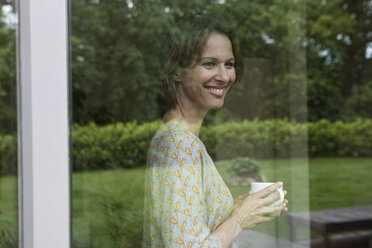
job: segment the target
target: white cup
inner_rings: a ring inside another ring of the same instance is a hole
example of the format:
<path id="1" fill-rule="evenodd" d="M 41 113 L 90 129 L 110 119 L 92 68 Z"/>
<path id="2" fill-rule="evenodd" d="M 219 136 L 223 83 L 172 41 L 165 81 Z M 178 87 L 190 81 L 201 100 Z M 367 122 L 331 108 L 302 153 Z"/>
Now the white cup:
<path id="1" fill-rule="evenodd" d="M 264 189 L 276 183 L 268 182 L 252 182 L 251 185 L 251 192 L 254 193 L 255 193 Z M 284 200 L 284 197 L 283 186 L 279 187 L 281 188 L 276 189 L 280 195 L 280 199 L 269 205 L 270 206 L 276 206 L 282 204 Z M 276 215 L 280 213 L 280 211 L 278 212 L 272 215 L 272 216 Z M 274 192 L 273 193 L 267 196 L 267 197 L 273 194 Z"/>

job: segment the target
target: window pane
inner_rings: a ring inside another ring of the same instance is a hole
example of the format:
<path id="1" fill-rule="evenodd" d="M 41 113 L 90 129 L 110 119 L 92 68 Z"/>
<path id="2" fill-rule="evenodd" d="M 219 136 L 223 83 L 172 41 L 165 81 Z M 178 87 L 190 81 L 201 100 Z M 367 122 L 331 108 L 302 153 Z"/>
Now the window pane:
<path id="1" fill-rule="evenodd" d="M 0 247 L 18 247 L 18 193 L 17 138 L 17 66 L 16 48 L 17 16 L 14 1 L 6 1 L 0 4 L 0 107 L 0 199 Z"/>
<path id="2" fill-rule="evenodd" d="M 218 172 L 234 198 L 250 192 L 250 183 L 254 181 L 270 182 L 283 181 L 289 203 L 288 212 L 269 222 L 241 232 L 236 241 L 241 247 L 290 247 L 297 243 L 309 248 L 312 244 L 327 248 L 327 242 L 338 245 L 344 241 L 368 244 L 370 237 L 367 226 L 363 227 L 356 218 L 354 225 L 364 232 L 353 234 L 356 228 L 348 226 L 345 219 L 341 222 L 342 232 L 336 230 L 326 233 L 310 222 L 322 215 L 327 216 L 349 213 L 369 218 L 363 207 L 370 205 L 368 170 L 371 164 L 371 87 L 370 72 L 371 58 L 370 23 L 368 18 L 372 12 L 370 1 L 244 1 L 234 0 L 212 1 L 127 1 L 73 0 L 71 14 L 73 137 L 73 234 L 75 247 L 139 247 L 142 243 L 146 162 L 150 141 L 160 126 L 162 117 L 169 109 L 170 98 L 162 87 L 161 80 L 169 32 L 183 16 L 210 15 L 230 26 L 236 33 L 240 43 L 240 51 L 246 70 L 240 81 L 233 86 L 219 110 L 211 110 L 204 118 L 199 137 L 213 161 Z M 362 209 L 348 209 L 340 213 L 338 209 L 362 206 Z M 187 176 L 181 175 L 185 181 Z"/>
<path id="3" fill-rule="evenodd" d="M 73 129 L 73 227 L 74 245 L 78 247 L 139 247 L 142 241 L 144 194 L 144 176 L 147 150 L 152 137 L 159 126 L 162 116 L 168 109 L 169 100 L 159 80 L 168 31 L 182 15 L 208 12 L 227 23 L 237 32 L 241 46 L 241 52 L 246 68 L 245 76 L 236 84 L 227 98 L 224 108 L 218 111 L 210 111 L 204 120 L 200 135 L 221 176 L 234 197 L 249 192 L 249 181 L 284 181 L 290 203 L 290 211 L 305 211 L 309 209 L 308 192 L 308 173 L 306 111 L 306 51 L 300 42 L 290 42 L 291 39 L 300 41 L 306 39 L 302 28 L 306 21 L 303 16 L 304 8 L 297 4 L 287 5 L 277 3 L 270 7 L 268 3 L 259 3 L 223 1 L 210 4 L 201 4 L 195 1 L 176 4 L 165 1 L 156 2 L 150 1 L 135 2 L 129 1 L 72 1 L 71 24 L 73 111 L 74 124 Z M 285 218 L 279 219 L 242 233 L 237 240 L 241 244 L 249 242 L 254 246 L 262 242 L 275 243 L 277 239 L 289 242 L 289 227 Z M 268 27 L 269 20 L 262 17 L 262 12 L 272 17 L 272 25 Z M 308 239 L 308 230 L 299 234 L 302 239 Z M 261 233 L 260 240 L 251 241 L 251 237 Z M 298 122 L 297 126 L 291 127 L 289 120 Z M 289 131 L 295 127 L 300 136 Z M 251 13 L 248 18 L 243 8 Z M 255 167 L 250 172 L 249 166 Z"/>
<path id="4" fill-rule="evenodd" d="M 309 162 L 311 225 L 312 246 L 317 247 L 341 247 L 345 246 L 360 247 L 366 247 L 371 246 L 371 210 L 372 203 L 371 192 L 364 189 L 369 188 L 372 162 L 371 155 L 371 101 L 371 60 L 369 32 L 371 28 L 370 17 L 372 9 L 371 1 L 309 1 L 307 8 L 308 30 L 307 47 L 309 126 L 309 154 L 311 158 Z M 324 18 L 331 18 L 336 21 L 330 26 L 323 22 Z M 304 219 L 301 214 L 296 216 L 298 220 L 294 228 L 298 227 Z M 327 224 L 327 231 L 321 231 Z M 348 25 L 340 24 L 347 20 Z"/>

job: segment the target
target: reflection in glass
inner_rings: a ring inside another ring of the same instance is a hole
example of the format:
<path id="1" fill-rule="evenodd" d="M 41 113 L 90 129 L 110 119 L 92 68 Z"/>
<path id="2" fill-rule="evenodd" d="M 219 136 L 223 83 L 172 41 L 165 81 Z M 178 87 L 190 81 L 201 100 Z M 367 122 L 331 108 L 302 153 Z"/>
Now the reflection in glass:
<path id="1" fill-rule="evenodd" d="M 167 30 L 184 15 L 208 13 L 227 23 L 237 32 L 246 69 L 245 77 L 231 89 L 222 110 L 207 113 L 200 132 L 200 137 L 214 161 L 218 171 L 234 197 L 249 191 L 249 182 L 253 180 L 275 181 L 282 180 L 288 193 L 289 211 L 274 222 L 262 225 L 239 235 L 238 242 L 242 247 L 248 244 L 254 247 L 288 247 L 292 241 L 307 246 L 311 244 L 326 247 L 324 236 L 310 223 L 313 211 L 367 206 L 372 204 L 369 188 L 369 171 L 371 163 L 371 98 L 371 49 L 369 16 L 372 11 L 370 1 L 289 1 L 285 2 L 259 1 L 214 1 L 205 4 L 195 0 L 177 2 L 161 1 L 91 1 L 73 0 L 72 4 L 71 23 L 73 111 L 73 235 L 75 247 L 139 247 L 142 242 L 143 187 L 147 148 L 160 123 L 160 119 L 168 107 L 169 100 L 161 87 L 160 73 Z M 344 233 L 330 233 L 330 242 L 353 241 L 351 229 Z M 369 241 L 368 232 L 357 236 L 367 245 Z M 305 218 L 301 227 L 295 217 L 297 213 Z M 296 240 L 291 228 L 296 228 Z"/>
<path id="2" fill-rule="evenodd" d="M 0 2 L 0 107 L 0 199 L 0 247 L 5 247 L 9 248 L 18 247 L 18 187 L 17 182 L 18 178 L 17 153 L 17 77 L 16 37 L 17 27 L 15 4 L 14 1 Z"/>

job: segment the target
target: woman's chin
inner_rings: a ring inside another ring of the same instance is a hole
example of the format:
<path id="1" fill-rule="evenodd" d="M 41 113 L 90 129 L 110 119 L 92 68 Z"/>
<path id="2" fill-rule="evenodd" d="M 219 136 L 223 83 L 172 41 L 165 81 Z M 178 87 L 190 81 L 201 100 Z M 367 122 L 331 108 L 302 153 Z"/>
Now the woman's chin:
<path id="1" fill-rule="evenodd" d="M 210 109 L 215 110 L 221 109 L 223 107 L 224 103 L 222 103 L 224 102 L 212 105 Z"/>

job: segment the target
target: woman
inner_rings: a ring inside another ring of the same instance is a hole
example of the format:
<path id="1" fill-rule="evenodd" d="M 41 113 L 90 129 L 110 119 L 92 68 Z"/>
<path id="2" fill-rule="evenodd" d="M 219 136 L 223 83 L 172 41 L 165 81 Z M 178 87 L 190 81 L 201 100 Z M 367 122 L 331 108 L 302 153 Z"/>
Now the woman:
<path id="1" fill-rule="evenodd" d="M 205 116 L 210 109 L 220 109 L 223 105 L 225 96 L 233 85 L 242 77 L 243 69 L 237 39 L 231 31 L 216 21 L 208 17 L 197 17 L 190 19 L 185 19 L 173 33 L 170 43 L 169 53 L 165 65 L 165 75 L 163 83 L 173 100 L 171 108 L 163 117 L 163 123 L 151 142 L 147 162 L 147 173 L 148 181 L 145 202 L 144 247 L 236 247 L 234 241 L 239 232 L 276 217 L 269 216 L 281 210 L 286 211 L 286 199 L 282 205 L 275 207 L 266 206 L 280 198 L 276 193 L 266 197 L 281 186 L 280 182 L 262 191 L 238 197 L 238 201 L 235 206 L 229 190 L 221 178 L 203 144 L 198 137 L 200 127 Z"/>

